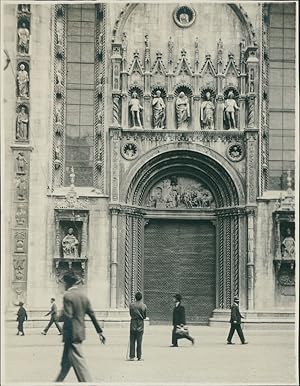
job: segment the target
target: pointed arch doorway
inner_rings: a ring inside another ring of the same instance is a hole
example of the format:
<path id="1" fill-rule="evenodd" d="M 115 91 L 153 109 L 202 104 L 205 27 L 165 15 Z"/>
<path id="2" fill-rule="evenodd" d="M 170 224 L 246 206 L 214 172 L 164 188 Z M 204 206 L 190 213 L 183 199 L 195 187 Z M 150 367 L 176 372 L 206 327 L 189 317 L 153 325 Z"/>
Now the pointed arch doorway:
<path id="1" fill-rule="evenodd" d="M 179 292 L 184 296 L 189 322 L 206 323 L 214 309 L 229 308 L 235 294 L 246 300 L 247 294 L 246 270 L 247 254 L 245 239 L 246 226 L 244 188 L 239 176 L 230 164 L 221 156 L 212 150 L 200 145 L 188 144 L 167 144 L 147 155 L 128 172 L 120 188 L 124 195 L 120 197 L 125 204 L 118 209 L 112 209 L 113 219 L 118 225 L 118 255 L 124 257 L 119 267 L 119 299 L 126 307 L 133 298 L 136 290 L 143 291 L 148 304 L 150 321 L 170 321 L 173 294 Z"/>

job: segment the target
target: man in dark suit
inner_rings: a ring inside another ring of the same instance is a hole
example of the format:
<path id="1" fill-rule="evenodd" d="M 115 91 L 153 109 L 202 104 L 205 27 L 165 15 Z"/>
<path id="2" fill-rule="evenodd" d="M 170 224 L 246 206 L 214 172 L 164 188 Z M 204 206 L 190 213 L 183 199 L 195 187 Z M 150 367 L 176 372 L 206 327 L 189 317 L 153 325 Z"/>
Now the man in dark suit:
<path id="1" fill-rule="evenodd" d="M 130 327 L 130 347 L 129 360 L 134 360 L 135 356 L 135 343 L 137 347 L 136 350 L 138 360 L 142 360 L 142 341 L 144 330 L 144 320 L 146 317 L 146 310 L 147 310 L 146 306 L 142 301 L 142 295 L 140 291 L 135 294 L 135 299 L 136 301 L 130 304 L 129 309 L 131 318 Z"/>
<path id="2" fill-rule="evenodd" d="M 231 316 L 230 320 L 231 326 L 227 339 L 227 344 L 233 344 L 232 342 L 232 338 L 235 331 L 236 330 L 238 334 L 242 344 L 246 344 L 249 343 L 245 341 L 244 335 L 241 326 L 241 319 L 244 318 L 240 313 L 239 308 L 239 299 L 238 297 L 234 297 L 234 302 L 231 307 Z"/>
<path id="3" fill-rule="evenodd" d="M 194 338 L 193 338 L 189 335 L 188 331 L 185 333 L 181 333 L 179 336 L 176 332 L 177 327 L 184 326 L 186 323 L 185 313 L 185 309 L 183 305 L 181 304 L 182 296 L 179 294 L 175 294 L 173 299 L 175 304 L 175 306 L 173 310 L 173 322 L 172 339 L 172 343 L 171 347 L 178 347 L 178 339 L 180 339 L 185 338 L 189 340 L 194 344 Z"/>
<path id="4" fill-rule="evenodd" d="M 55 298 L 51 298 L 51 307 L 49 312 L 44 315 L 46 316 L 51 315 L 50 320 L 48 324 L 41 333 L 41 334 L 46 335 L 49 329 L 53 323 L 54 323 L 58 330 L 60 336 L 62 333 L 62 331 L 57 321 L 57 307 L 55 303 Z"/>
<path id="5" fill-rule="evenodd" d="M 56 382 L 62 382 L 72 366 L 79 382 L 91 382 L 91 376 L 87 367 L 82 351 L 82 343 L 85 339 L 85 324 L 84 320 L 85 314 L 89 315 L 98 334 L 101 342 L 105 343 L 105 338 L 102 334 L 102 330 L 97 321 L 89 300 L 85 294 L 76 286 L 78 279 L 73 273 L 68 273 L 63 276 L 66 292 L 63 298 L 63 309 L 57 320 L 64 322 L 63 327 L 63 335 L 64 349 L 61 364 L 61 369 L 56 379 Z"/>
<path id="6" fill-rule="evenodd" d="M 26 335 L 24 333 L 23 325 L 25 320 L 27 320 L 27 313 L 24 307 L 23 308 L 24 303 L 23 302 L 19 302 L 19 309 L 17 313 L 18 329 L 18 331 L 16 335 L 20 335 L 22 336 Z"/>

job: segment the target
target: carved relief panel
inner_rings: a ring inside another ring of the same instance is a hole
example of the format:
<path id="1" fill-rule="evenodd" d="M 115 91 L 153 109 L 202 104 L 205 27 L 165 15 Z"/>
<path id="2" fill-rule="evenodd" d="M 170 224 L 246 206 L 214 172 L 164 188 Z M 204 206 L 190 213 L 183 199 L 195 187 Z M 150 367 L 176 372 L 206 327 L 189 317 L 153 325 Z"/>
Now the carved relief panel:
<path id="1" fill-rule="evenodd" d="M 151 208 L 164 209 L 176 208 L 179 209 L 206 208 L 211 209 L 215 208 L 214 198 L 210 190 L 201 182 L 189 177 L 177 176 L 171 176 L 163 179 L 153 186 L 147 196 L 146 201 L 146 206 Z"/>

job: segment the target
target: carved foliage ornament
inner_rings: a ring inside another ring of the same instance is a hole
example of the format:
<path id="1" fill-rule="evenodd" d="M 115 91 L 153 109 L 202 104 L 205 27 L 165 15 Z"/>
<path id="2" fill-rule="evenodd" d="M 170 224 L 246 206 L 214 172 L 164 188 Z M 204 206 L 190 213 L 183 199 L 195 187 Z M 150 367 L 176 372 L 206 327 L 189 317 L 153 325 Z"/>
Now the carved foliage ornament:
<path id="1" fill-rule="evenodd" d="M 226 151 L 227 158 L 232 161 L 235 162 L 241 161 L 243 158 L 245 154 L 245 152 L 243 144 L 239 143 L 236 143 L 229 145 Z"/>
<path id="2" fill-rule="evenodd" d="M 121 146 L 121 153 L 124 158 L 128 160 L 132 160 L 138 157 L 138 148 L 136 143 L 132 142 L 127 142 Z"/>

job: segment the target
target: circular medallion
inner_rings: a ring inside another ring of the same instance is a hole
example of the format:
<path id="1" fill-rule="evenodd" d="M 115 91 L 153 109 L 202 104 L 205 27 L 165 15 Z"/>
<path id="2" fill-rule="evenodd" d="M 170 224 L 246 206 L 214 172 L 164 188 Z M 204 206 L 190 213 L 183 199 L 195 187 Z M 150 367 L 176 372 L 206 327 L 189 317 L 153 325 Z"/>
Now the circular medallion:
<path id="1" fill-rule="evenodd" d="M 131 142 L 127 142 L 121 146 L 121 153 L 124 158 L 128 160 L 132 160 L 136 158 L 138 155 L 138 148 L 136 143 Z"/>
<path id="2" fill-rule="evenodd" d="M 226 153 L 228 159 L 232 161 L 237 162 L 242 160 L 244 156 L 244 146 L 240 143 L 235 143 L 228 146 Z"/>
<path id="3" fill-rule="evenodd" d="M 196 15 L 195 10 L 189 6 L 179 6 L 174 10 L 173 17 L 176 24 L 181 27 L 185 28 L 189 27 L 194 23 Z"/>

